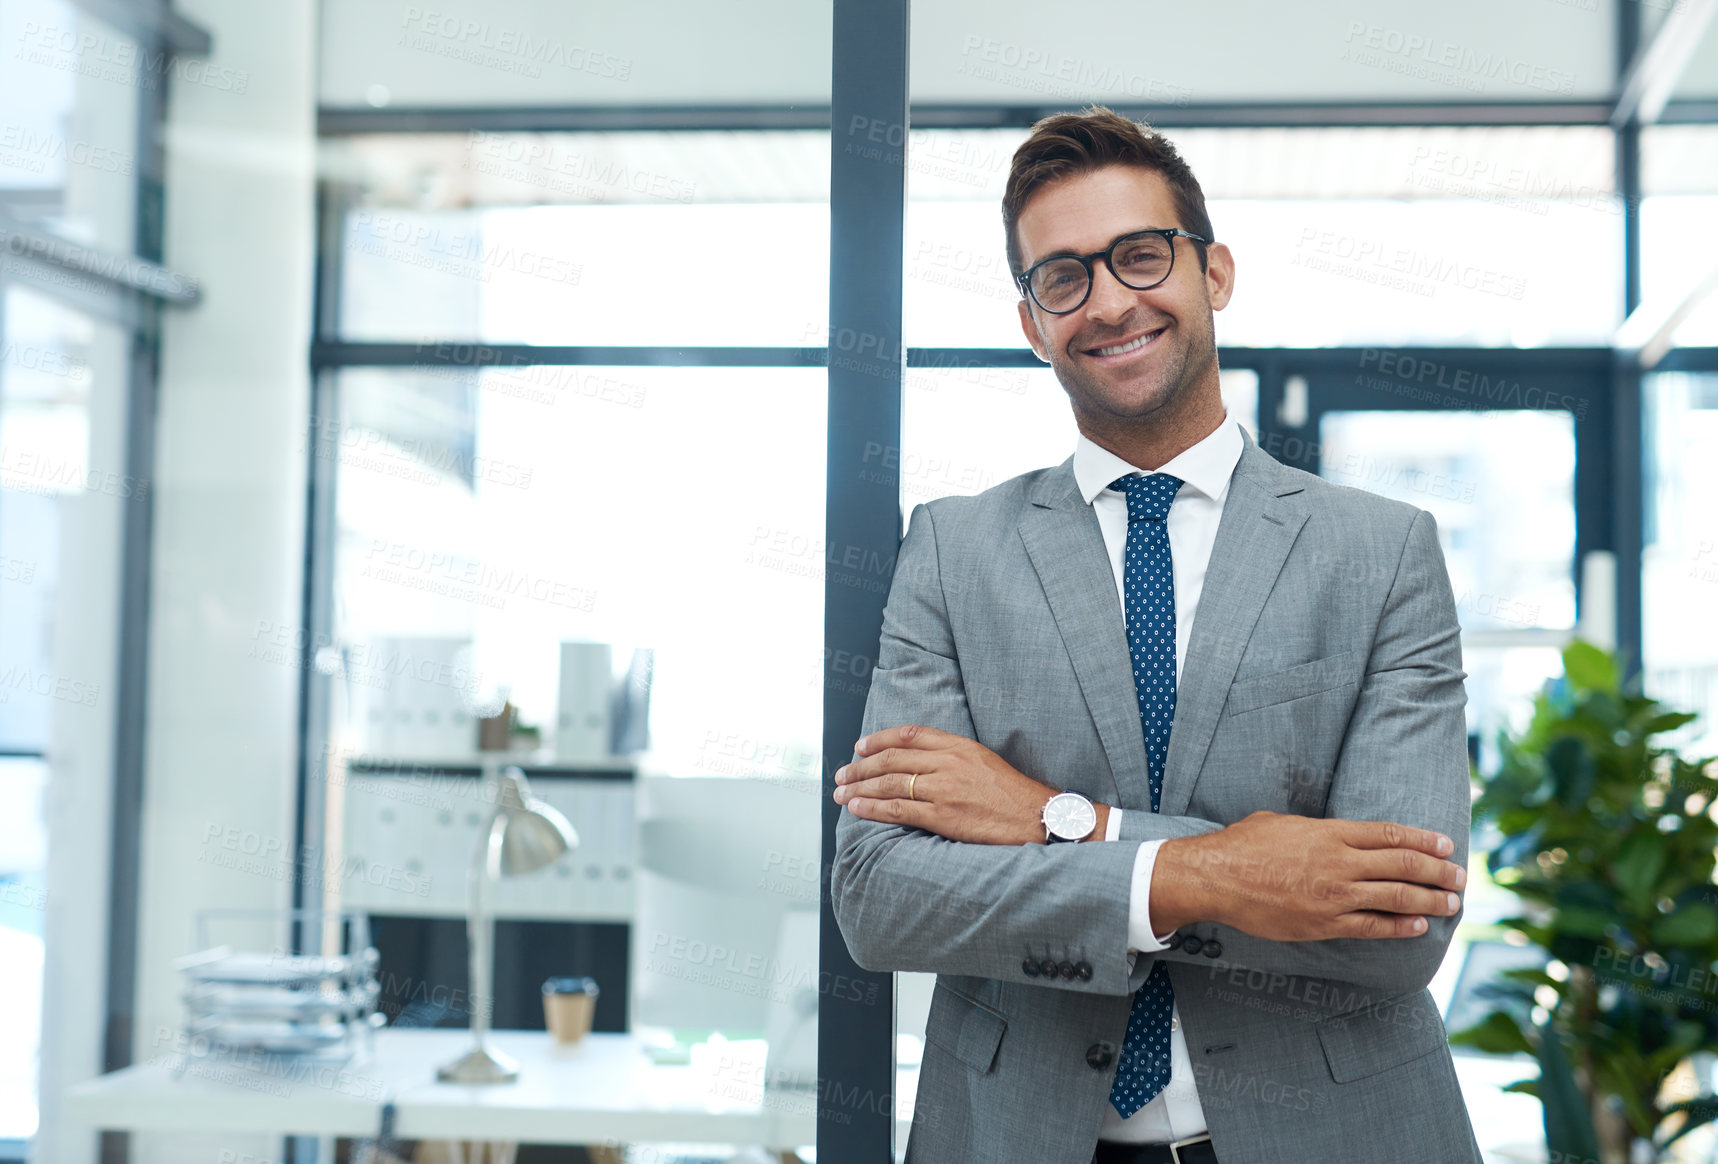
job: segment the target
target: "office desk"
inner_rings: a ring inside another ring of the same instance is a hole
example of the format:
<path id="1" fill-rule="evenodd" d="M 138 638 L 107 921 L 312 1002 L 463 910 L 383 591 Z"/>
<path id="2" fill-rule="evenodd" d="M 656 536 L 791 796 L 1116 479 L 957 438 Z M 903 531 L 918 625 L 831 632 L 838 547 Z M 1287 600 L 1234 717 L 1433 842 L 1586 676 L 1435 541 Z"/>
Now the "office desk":
<path id="1" fill-rule="evenodd" d="M 633 1035 L 592 1034 L 574 1047 L 556 1047 L 544 1032 L 500 1031 L 491 1036 L 491 1046 L 519 1060 L 522 1075 L 516 1083 L 480 1087 L 438 1083 L 434 1069 L 468 1049 L 471 1035 L 464 1030 L 387 1029 L 377 1032 L 372 1056 L 339 1069 L 255 1071 L 222 1062 L 191 1058 L 182 1077 L 173 1077 L 173 1056 L 133 1066 L 73 1087 L 67 1091 L 67 1115 L 98 1129 L 122 1131 L 252 1132 L 310 1136 L 376 1137 L 385 1105 L 394 1106 L 394 1136 L 404 1139 L 495 1141 L 575 1145 L 652 1142 L 722 1143 L 784 1149 L 815 1143 L 817 1102 L 814 1093 L 763 1091 L 761 1063 L 751 1056 L 707 1046 L 691 1066 L 656 1066 Z"/>

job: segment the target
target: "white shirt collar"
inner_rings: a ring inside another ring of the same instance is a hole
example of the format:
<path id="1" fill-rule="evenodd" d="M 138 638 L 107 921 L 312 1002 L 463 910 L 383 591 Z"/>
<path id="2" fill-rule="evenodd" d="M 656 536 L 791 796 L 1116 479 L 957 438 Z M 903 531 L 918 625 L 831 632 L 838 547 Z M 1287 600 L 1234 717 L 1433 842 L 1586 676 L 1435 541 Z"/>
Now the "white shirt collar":
<path id="1" fill-rule="evenodd" d="M 1244 441 L 1237 422 L 1226 414 L 1223 421 L 1208 435 L 1155 471 L 1172 475 L 1213 501 L 1222 501 L 1244 448 Z M 1092 441 L 1082 433 L 1078 437 L 1073 459 L 1074 476 L 1084 499 L 1088 505 L 1115 480 L 1122 476 L 1146 472 Z"/>

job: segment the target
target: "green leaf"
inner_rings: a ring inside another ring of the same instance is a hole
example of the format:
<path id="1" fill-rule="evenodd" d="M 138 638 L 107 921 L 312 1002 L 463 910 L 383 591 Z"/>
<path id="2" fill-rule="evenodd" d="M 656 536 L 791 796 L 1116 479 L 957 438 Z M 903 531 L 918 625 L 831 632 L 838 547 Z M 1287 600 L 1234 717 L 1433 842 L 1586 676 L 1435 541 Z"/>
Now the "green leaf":
<path id="1" fill-rule="evenodd" d="M 1526 1094 L 1538 1098 L 1540 1090 L 1539 1079 L 1519 1081 L 1501 1088 L 1502 1091 L 1507 1092 Z"/>
<path id="2" fill-rule="evenodd" d="M 1672 712 L 1657 716 L 1645 723 L 1639 730 L 1639 734 L 1645 736 L 1675 729 L 1699 719 L 1698 712 Z"/>
<path id="3" fill-rule="evenodd" d="M 1613 874 L 1619 887 L 1635 908 L 1641 910 L 1649 909 L 1657 895 L 1656 885 L 1664 866 L 1665 851 L 1662 839 L 1656 832 L 1637 831 L 1624 841 L 1613 862 Z"/>
<path id="4" fill-rule="evenodd" d="M 1533 1048 L 1515 1018 L 1503 1011 L 1494 1011 L 1478 1023 L 1449 1035 L 1450 1045 L 1467 1046 L 1491 1054 L 1533 1053 Z"/>
<path id="5" fill-rule="evenodd" d="M 1617 692 L 1619 685 L 1619 676 L 1615 660 L 1604 651 L 1588 642 L 1577 640 L 1563 650 L 1564 668 L 1570 682 L 1578 687 L 1593 691 Z"/>
<path id="6" fill-rule="evenodd" d="M 1654 943 L 1660 947 L 1691 947 L 1704 946 L 1718 936 L 1718 912 L 1705 905 L 1691 904 L 1680 907 L 1654 924 L 1652 931 Z"/>
<path id="7" fill-rule="evenodd" d="M 1597 940 L 1607 936 L 1607 931 L 1617 920 L 1614 914 L 1589 907 L 1568 906 L 1558 910 L 1554 931 L 1565 935 Z"/>
<path id="8" fill-rule="evenodd" d="M 1558 803 L 1571 812 L 1580 812 L 1594 792 L 1596 769 L 1593 756 L 1585 742 L 1573 736 L 1565 736 L 1552 743 L 1544 753 L 1556 790 L 1555 795 Z"/>
<path id="9" fill-rule="evenodd" d="M 1540 1096 L 1543 1107 L 1547 1148 L 1560 1159 L 1599 1159 L 1600 1152 L 1596 1133 L 1584 1095 L 1576 1083 L 1560 1036 L 1552 1025 L 1548 1023 L 1539 1028 L 1538 1055 L 1541 1069 Z"/>
<path id="10" fill-rule="evenodd" d="M 1531 968 L 1516 968 L 1501 971 L 1500 977 L 1536 986 L 1549 986 L 1560 991 L 1567 985 L 1565 981 L 1554 978 L 1543 969 Z"/>

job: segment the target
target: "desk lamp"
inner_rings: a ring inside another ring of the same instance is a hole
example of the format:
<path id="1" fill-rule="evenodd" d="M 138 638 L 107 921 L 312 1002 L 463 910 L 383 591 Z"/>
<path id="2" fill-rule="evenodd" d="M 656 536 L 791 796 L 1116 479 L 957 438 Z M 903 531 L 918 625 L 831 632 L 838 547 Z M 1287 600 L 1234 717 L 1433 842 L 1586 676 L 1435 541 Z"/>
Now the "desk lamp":
<path id="1" fill-rule="evenodd" d="M 485 1046 L 492 1013 L 493 925 L 486 899 L 486 889 L 493 880 L 532 873 L 554 862 L 579 843 L 574 828 L 557 809 L 532 797 L 523 770 L 510 765 L 500 772 L 494 787 L 496 808 L 480 833 L 469 874 L 468 940 L 470 963 L 472 1049 L 462 1057 L 438 1068 L 437 1077 L 444 1082 L 483 1084 L 515 1081 L 520 1073 L 516 1061 Z"/>

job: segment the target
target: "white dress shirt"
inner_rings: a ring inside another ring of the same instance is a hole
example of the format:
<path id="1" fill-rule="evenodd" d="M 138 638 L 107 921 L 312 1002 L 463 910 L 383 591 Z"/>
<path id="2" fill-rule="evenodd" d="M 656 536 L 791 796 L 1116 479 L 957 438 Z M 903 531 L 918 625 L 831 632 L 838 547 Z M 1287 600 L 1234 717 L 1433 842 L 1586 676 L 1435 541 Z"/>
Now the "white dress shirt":
<path id="1" fill-rule="evenodd" d="M 1171 552 L 1176 618 L 1175 666 L 1178 690 L 1192 628 L 1229 485 L 1245 444 L 1236 422 L 1227 415 L 1214 431 L 1155 471 L 1183 480 L 1165 519 Z M 1180 1026 L 1178 1005 L 1171 1016 L 1171 1078 L 1163 1091 L 1125 1121 L 1110 1104 L 1106 1104 L 1099 1139 L 1130 1143 L 1167 1143 L 1203 1133 L 1208 1129 L 1195 1087 L 1190 1057 Z M 1128 524 L 1126 496 L 1107 487 L 1123 475 L 1149 475 L 1081 434 L 1073 457 L 1074 478 L 1098 519 L 1123 609 L 1125 605 L 1123 562 Z M 1161 841 L 1144 842 L 1137 853 L 1131 883 L 1127 948 L 1131 962 L 1134 951 L 1151 952 L 1166 948 L 1149 923 L 1150 878 Z M 1104 840 L 1113 842 L 1119 835 L 1122 810 L 1111 806 Z"/>

